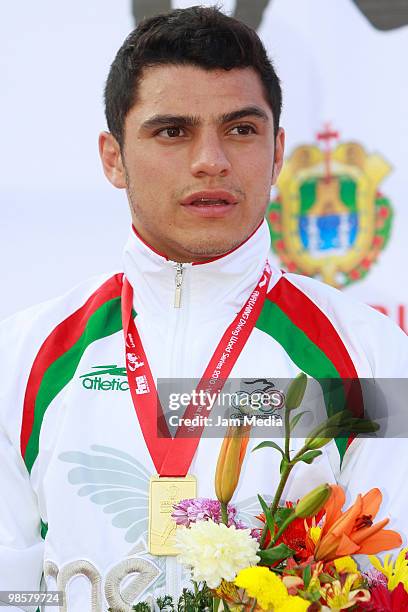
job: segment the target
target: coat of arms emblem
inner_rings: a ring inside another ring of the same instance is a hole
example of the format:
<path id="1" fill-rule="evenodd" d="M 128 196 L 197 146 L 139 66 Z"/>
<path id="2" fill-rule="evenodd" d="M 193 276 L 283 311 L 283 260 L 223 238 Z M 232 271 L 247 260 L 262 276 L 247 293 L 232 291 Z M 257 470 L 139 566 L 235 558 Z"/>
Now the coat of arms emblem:
<path id="1" fill-rule="evenodd" d="M 287 270 L 313 276 L 339 288 L 364 278 L 387 243 L 390 235 L 393 213 L 390 202 L 379 190 L 379 184 L 391 172 L 391 167 L 382 156 L 376 153 L 368 153 L 361 144 L 354 142 L 339 142 L 339 134 L 327 125 L 323 131 L 317 135 L 317 143 L 313 145 L 303 145 L 296 148 L 284 165 L 278 183 L 278 195 L 269 205 L 267 216 L 272 238 L 272 245 L 282 264 Z M 336 146 L 332 147 L 332 141 L 336 141 Z"/>

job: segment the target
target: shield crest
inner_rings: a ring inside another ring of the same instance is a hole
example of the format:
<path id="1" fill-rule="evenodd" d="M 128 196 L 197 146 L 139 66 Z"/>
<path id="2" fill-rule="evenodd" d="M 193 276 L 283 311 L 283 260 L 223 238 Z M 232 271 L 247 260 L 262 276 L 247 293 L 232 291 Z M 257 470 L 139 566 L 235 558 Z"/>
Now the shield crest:
<path id="1" fill-rule="evenodd" d="M 339 143 L 333 150 L 330 146 L 330 140 L 338 134 L 327 129 L 317 136 L 327 145 L 322 149 L 317 145 L 304 145 L 297 147 L 285 162 L 278 183 L 278 196 L 269 204 L 268 215 L 273 247 L 283 264 L 288 270 L 316 277 L 336 287 L 342 287 L 365 276 L 388 240 L 392 221 L 392 211 L 390 203 L 379 191 L 379 184 L 391 170 L 390 165 L 379 154 L 368 154 L 361 144 L 354 142 Z"/>

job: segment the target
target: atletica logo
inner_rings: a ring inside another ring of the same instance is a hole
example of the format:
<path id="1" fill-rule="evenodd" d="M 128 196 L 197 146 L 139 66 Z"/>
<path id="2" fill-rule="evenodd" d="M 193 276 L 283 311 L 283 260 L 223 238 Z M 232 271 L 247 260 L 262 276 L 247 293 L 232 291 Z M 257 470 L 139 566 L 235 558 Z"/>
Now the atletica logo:
<path id="1" fill-rule="evenodd" d="M 99 391 L 128 391 L 129 387 L 127 379 L 126 367 L 119 367 L 115 365 L 107 365 L 93 366 L 92 371 L 82 375 L 78 378 L 81 378 L 83 387 L 88 390 Z"/>

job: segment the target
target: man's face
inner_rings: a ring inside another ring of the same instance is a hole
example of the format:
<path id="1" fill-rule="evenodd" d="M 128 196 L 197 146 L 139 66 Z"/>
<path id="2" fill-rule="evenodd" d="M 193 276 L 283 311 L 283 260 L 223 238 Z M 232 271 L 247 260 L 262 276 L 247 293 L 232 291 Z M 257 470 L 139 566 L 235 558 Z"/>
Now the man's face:
<path id="1" fill-rule="evenodd" d="M 227 252 L 242 243 L 257 227 L 264 216 L 272 184 L 277 178 L 283 160 L 284 132 L 280 130 L 275 144 L 272 112 L 265 98 L 260 78 L 252 68 L 207 71 L 197 67 L 164 65 L 145 69 L 138 91 L 137 101 L 126 117 L 122 152 L 113 136 L 104 132 L 100 137 L 100 150 L 106 176 L 116 187 L 126 188 L 134 226 L 145 241 L 174 261 L 202 261 Z"/>

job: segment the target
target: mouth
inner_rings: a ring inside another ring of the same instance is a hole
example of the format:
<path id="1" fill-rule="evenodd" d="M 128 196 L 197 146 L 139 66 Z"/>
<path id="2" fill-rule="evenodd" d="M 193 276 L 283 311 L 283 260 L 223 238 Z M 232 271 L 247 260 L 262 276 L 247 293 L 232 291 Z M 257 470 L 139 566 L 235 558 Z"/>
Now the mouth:
<path id="1" fill-rule="evenodd" d="M 184 209 L 196 215 L 207 218 L 220 218 L 224 217 L 233 211 L 238 202 L 235 196 L 231 192 L 217 190 L 219 191 L 206 191 L 194 193 L 182 200 L 181 203 Z"/>

